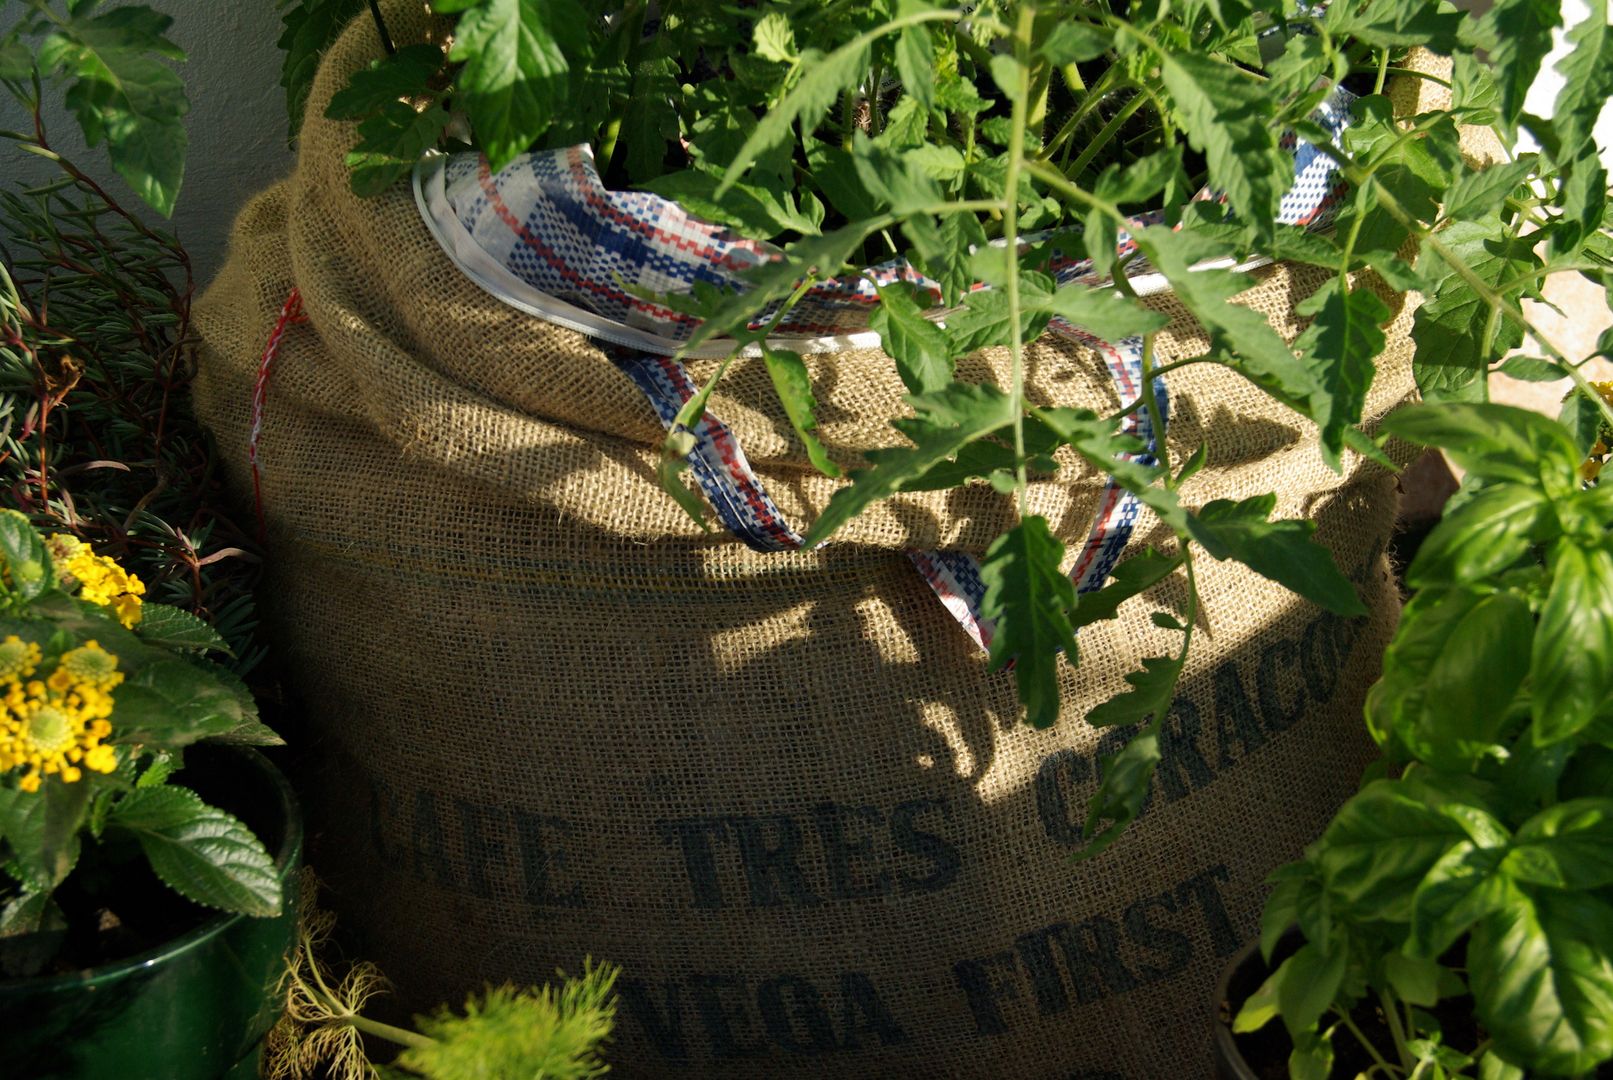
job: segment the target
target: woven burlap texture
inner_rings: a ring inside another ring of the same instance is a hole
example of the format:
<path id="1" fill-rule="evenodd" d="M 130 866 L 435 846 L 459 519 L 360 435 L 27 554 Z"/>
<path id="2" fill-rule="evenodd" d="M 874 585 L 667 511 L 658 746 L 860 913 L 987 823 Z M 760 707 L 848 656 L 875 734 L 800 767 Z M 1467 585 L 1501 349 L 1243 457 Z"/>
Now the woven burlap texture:
<path id="1" fill-rule="evenodd" d="M 1063 717 L 1047 732 L 1022 725 L 1010 675 L 994 675 L 902 554 L 909 547 L 981 550 L 1014 519 L 1010 501 L 986 487 L 899 496 L 863 515 L 819 552 L 763 555 L 697 529 L 655 483 L 661 427 L 642 395 L 586 338 L 507 308 L 461 276 L 427 233 L 405 184 L 371 200 L 351 195 L 344 161 L 354 127 L 323 119 L 323 105 L 352 71 L 380 55 L 373 27 L 361 19 L 327 53 L 312 93 L 295 173 L 254 199 L 239 218 L 228 263 L 197 306 L 204 349 L 195 393 L 235 487 L 247 499 L 250 404 L 260 356 L 290 289 L 299 287 L 309 321 L 288 331 L 272 372 L 259 451 L 271 581 L 264 602 L 318 736 L 309 811 L 338 913 L 414 1009 L 454 1000 L 488 980 L 540 981 L 593 955 L 624 967 L 613 1075 L 1176 1078 L 1209 1074 L 1210 986 L 1227 956 L 1256 930 L 1266 875 L 1318 833 L 1371 756 L 1358 714 L 1399 607 L 1382 555 L 1394 514 L 1394 478 L 1353 456 L 1337 474 L 1320 463 L 1314 427 L 1214 364 L 1170 374 L 1172 457 L 1207 443 L 1208 464 L 1183 490 L 1189 504 L 1277 491 L 1280 516 L 1311 518 L 1373 613 L 1353 622 L 1330 617 L 1238 566 L 1201 560 L 1202 627 L 1166 729 L 1166 760 L 1146 815 L 1101 858 L 1069 862 L 1100 764 L 1130 733 L 1093 731 L 1081 717 L 1179 637 L 1150 624 L 1150 611 L 1182 609 L 1176 581 L 1080 635 L 1080 664 L 1065 668 Z M 810 469 L 758 362 L 738 361 L 711 400 L 789 521 L 805 527 L 839 485 Z M 897 438 L 888 421 L 907 412 L 892 361 L 868 350 L 807 356 L 827 447 L 845 467 Z M 1031 399 L 1109 411 L 1120 403 L 1092 353 L 1047 337 L 1028 351 Z M 1073 463 L 1033 486 L 1029 506 L 1070 542 L 1083 538 L 1104 479 Z M 1240 297 L 1291 337 L 1303 327 L 1293 310 L 1326 273 L 1278 265 Z M 1396 312 L 1367 406 L 1376 418 L 1409 394 L 1409 304 L 1384 290 Z M 1168 294 L 1147 301 L 1172 317 L 1157 346 L 1163 361 L 1202 353 L 1203 333 Z M 417 3 L 392 3 L 388 19 L 400 43 L 431 35 Z M 1007 356 L 987 350 L 961 365 L 964 377 L 1006 380 Z M 1170 542 L 1148 519 L 1139 535 Z"/>

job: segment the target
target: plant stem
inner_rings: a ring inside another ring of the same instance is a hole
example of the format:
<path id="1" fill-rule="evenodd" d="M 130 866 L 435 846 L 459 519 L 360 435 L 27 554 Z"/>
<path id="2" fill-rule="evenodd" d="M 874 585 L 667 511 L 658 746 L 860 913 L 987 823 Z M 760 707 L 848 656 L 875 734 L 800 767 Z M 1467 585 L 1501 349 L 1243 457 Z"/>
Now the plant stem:
<path id="1" fill-rule="evenodd" d="M 369 0 L 369 7 L 379 35 L 382 46 L 388 55 L 394 54 L 396 50 L 379 7 L 378 0 Z"/>
<path id="2" fill-rule="evenodd" d="M 1008 258 L 1008 276 L 1005 288 L 1010 326 L 1010 407 L 1013 417 L 1017 507 L 1021 520 L 1027 515 L 1028 474 L 1025 457 L 1024 412 L 1024 349 L 1019 282 L 1018 227 L 1018 195 L 1020 178 L 1024 165 L 1025 128 L 1029 93 L 1029 57 L 1035 14 L 1034 5 L 1026 4 L 1020 10 L 1013 41 L 1016 64 L 1016 83 L 1012 106 L 1004 198 L 1004 234 Z"/>
<path id="3" fill-rule="evenodd" d="M 429 1037 L 414 1031 L 372 1020 L 355 1013 L 350 1013 L 342 1018 L 343 1022 L 364 1033 L 376 1036 L 400 1045 L 416 1048 L 423 1048 L 435 1045 L 435 1041 Z"/>
<path id="4" fill-rule="evenodd" d="M 1093 138 L 1069 167 L 1063 170 L 1068 176 L 1079 177 L 1091 161 L 1111 140 L 1125 122 L 1149 99 L 1140 90 L 1122 109 L 1117 112 Z"/>
<path id="5" fill-rule="evenodd" d="M 1340 1016 L 1343 1026 L 1354 1035 L 1357 1040 L 1378 1066 L 1382 1068 L 1387 1075 L 1392 1075 L 1394 1070 L 1392 1065 L 1384 1058 L 1373 1043 L 1359 1028 L 1353 1021 L 1349 1015 L 1342 1010 L 1333 1010 Z"/>

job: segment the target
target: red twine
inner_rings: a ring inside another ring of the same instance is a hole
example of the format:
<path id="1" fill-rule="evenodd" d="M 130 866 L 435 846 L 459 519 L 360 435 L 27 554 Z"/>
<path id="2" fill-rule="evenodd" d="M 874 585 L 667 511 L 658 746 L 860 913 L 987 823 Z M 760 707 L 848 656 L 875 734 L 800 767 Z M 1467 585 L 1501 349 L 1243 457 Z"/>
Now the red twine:
<path id="1" fill-rule="evenodd" d="M 294 287 L 283 304 L 279 316 L 261 357 L 253 389 L 251 405 L 251 422 L 248 446 L 248 455 L 252 481 L 257 529 L 260 542 L 266 539 L 266 520 L 264 516 L 258 459 L 258 445 L 263 423 L 265 403 L 272 364 L 277 354 L 283 337 L 290 326 L 308 321 L 302 306 L 300 290 Z"/>

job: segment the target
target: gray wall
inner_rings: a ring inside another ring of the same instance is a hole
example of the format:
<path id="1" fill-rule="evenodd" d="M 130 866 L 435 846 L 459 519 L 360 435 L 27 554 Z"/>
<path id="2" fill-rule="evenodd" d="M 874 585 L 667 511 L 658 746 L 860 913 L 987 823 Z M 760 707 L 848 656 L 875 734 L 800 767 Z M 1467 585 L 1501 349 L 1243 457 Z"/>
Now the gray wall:
<path id="1" fill-rule="evenodd" d="M 274 0 L 144 0 L 149 5 L 174 17 L 170 36 L 191 58 L 179 67 L 187 83 L 192 109 L 187 122 L 190 144 L 184 181 L 171 226 L 191 253 L 199 285 L 207 283 L 224 258 L 231 222 L 246 199 L 290 171 L 293 156 L 286 143 L 287 127 L 283 91 L 278 84 L 281 55 L 275 45 L 281 29 Z M 103 148 L 86 151 L 75 121 L 59 107 L 60 91 L 46 97 L 57 104 L 46 112 L 46 125 L 51 144 L 108 186 L 109 191 L 132 207 L 140 202 L 108 166 Z M 0 141 L 0 179 L 49 177 L 50 166 Z M 0 128 L 26 129 L 31 123 L 7 95 L 0 95 Z M 0 3 L 0 24 L 15 20 L 18 5 Z"/>

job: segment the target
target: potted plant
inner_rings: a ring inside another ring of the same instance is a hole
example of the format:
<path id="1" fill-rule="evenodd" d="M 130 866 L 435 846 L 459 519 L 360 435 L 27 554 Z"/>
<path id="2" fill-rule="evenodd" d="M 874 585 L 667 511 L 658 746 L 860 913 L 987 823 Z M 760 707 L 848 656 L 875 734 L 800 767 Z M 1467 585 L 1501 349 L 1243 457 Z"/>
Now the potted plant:
<path id="1" fill-rule="evenodd" d="M 176 608 L 143 602 L 144 585 L 117 563 L 64 534 L 43 537 L 20 512 L 0 511 L 0 623 L 5 703 L 0 732 L 0 840 L 6 856 L 0 960 L 0 1015 L 12 1060 L 31 1075 L 125 1076 L 136 1061 L 151 1075 L 217 1077 L 247 1056 L 278 1013 L 273 992 L 296 918 L 286 887 L 298 867 L 302 830 L 290 789 L 263 757 L 247 750 L 195 746 L 199 743 L 267 744 L 279 741 L 256 720 L 255 704 L 242 684 L 202 655 L 226 648 L 208 625 Z"/>
<path id="2" fill-rule="evenodd" d="M 1519 300 L 1548 269 L 1606 273 L 1606 185 L 1589 131 L 1606 93 L 1594 44 L 1551 123 L 1523 113 L 1556 18 L 1505 3 L 1476 19 L 1436 3 L 1232 4 L 763 4 L 732 11 L 706 5 L 446 3 L 379 7 L 306 1 L 288 9 L 288 88 L 308 88 L 298 172 L 247 208 L 231 264 L 204 301 L 204 411 L 230 451 L 234 484 L 261 490 L 279 572 L 279 617 L 308 688 L 351 709 L 331 740 L 333 818 L 367 863 L 345 894 L 393 972 L 440 993 L 464 952 L 441 944 L 467 901 L 542 907 L 467 930 L 491 964 L 578 953 L 587 934 L 619 942 L 628 1062 L 911 1052 L 914 1072 L 973 1049 L 1052 1044 L 1062 1067 L 1184 1069 L 1169 1039 L 1083 1043 L 1134 1000 L 1163 1010 L 1249 931 L 1258 880 L 1329 816 L 1366 756 L 1355 716 L 1398 605 L 1374 549 L 1392 514 L 1380 417 L 1419 381 L 1428 398 L 1482 395 L 1483 374 L 1523 337 Z M 420 677 L 417 640 L 371 636 L 399 606 L 448 614 L 439 646 L 482 678 L 441 688 Z M 1546 149 L 1485 169 L 1463 155 L 1464 135 L 1525 125 Z M 915 615 L 906 554 L 988 658 Z M 1181 847 L 1216 854 L 1150 891 L 1116 886 Z M 704 516 L 689 470 L 740 544 L 681 517 L 649 485 L 654 470 L 680 506 Z M 320 655 L 330 637 L 374 645 L 378 668 L 356 671 Z M 872 922 L 890 946 L 871 975 L 841 949 Z M 818 1022 L 835 992 L 858 1004 L 850 1034 Z M 1059 854 L 1088 853 L 1078 912 Z M 1167 915 L 1191 954 L 1148 951 Z M 638 768 L 655 787 L 642 804 L 612 796 Z M 617 859 L 650 868 L 601 898 Z M 1164 549 L 1114 562 L 1134 532 Z M 1415 46 L 1451 59 L 1445 74 L 1406 56 Z M 521 872 L 493 854 L 542 850 Z M 1225 917 L 1187 926 L 1195 899 Z M 327 49 L 337 9 L 359 16 Z M 407 749 L 409 732 L 431 730 L 430 752 Z M 1038 730 L 1005 731 L 1010 708 Z M 927 990 L 888 1004 L 891 984 Z"/>
<path id="3" fill-rule="evenodd" d="M 1278 871 L 1260 943 L 1265 964 L 1247 954 L 1223 986 L 1232 1015 L 1215 1032 L 1223 1076 L 1269 1075 L 1273 1059 L 1297 1078 L 1339 1075 L 1500 1077 L 1590 1075 L 1613 1057 L 1613 872 L 1608 865 L 1613 805 L 1606 797 L 1606 732 L 1613 549 L 1604 493 L 1582 465 L 1586 447 L 1570 428 L 1525 410 L 1482 404 L 1445 404 L 1401 411 L 1387 422 L 1403 437 L 1441 448 L 1468 473 L 1468 482 L 1408 567 L 1407 582 L 1415 591 L 1385 658 L 1384 676 L 1369 695 L 1365 721 L 1385 753 L 1384 767 L 1341 810 L 1301 860 Z M 1279 1020 L 1290 1041 L 1263 1032 Z"/>
<path id="4" fill-rule="evenodd" d="M 7 688 L 0 773 L 0 847 L 7 869 L 0 891 L 0 1017 L 12 1066 L 37 1076 L 256 1076 L 257 1044 L 281 1010 L 274 988 L 293 938 L 296 896 L 285 889 L 301 860 L 302 826 L 295 798 L 281 773 L 249 746 L 278 743 L 242 680 L 261 658 L 250 594 L 256 556 L 221 508 L 208 445 L 185 394 L 193 368 L 189 258 L 176 241 L 118 203 L 101 184 L 51 148 L 43 118 L 47 87 L 60 81 L 91 146 L 105 141 L 113 166 L 146 203 L 171 213 L 183 169 L 185 94 L 169 62 L 184 56 L 165 35 L 170 19 L 142 6 L 110 10 L 39 3 L 15 13 L 0 38 L 0 80 L 32 123 L 5 138 L 57 166 L 56 180 L 0 192 L 0 481 L 5 493 L 0 583 Z"/>

